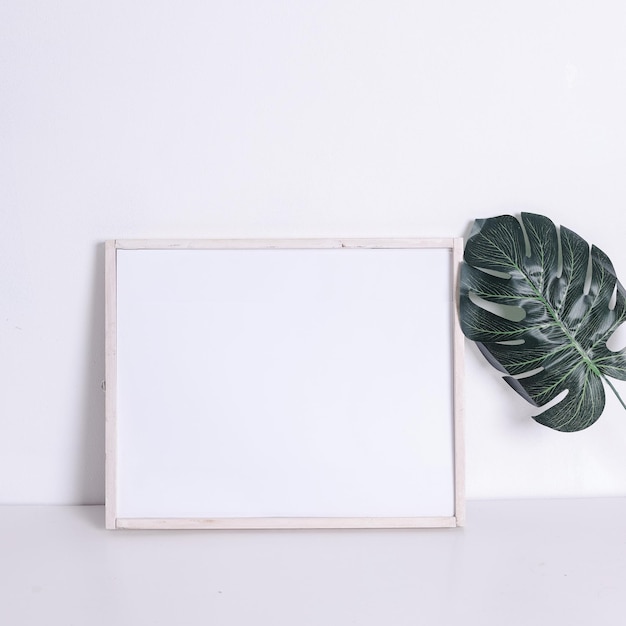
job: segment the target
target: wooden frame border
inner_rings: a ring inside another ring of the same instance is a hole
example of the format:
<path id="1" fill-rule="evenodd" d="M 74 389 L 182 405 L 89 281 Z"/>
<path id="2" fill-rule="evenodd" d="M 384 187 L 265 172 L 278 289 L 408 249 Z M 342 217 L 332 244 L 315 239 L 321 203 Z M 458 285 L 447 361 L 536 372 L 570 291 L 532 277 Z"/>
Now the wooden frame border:
<path id="1" fill-rule="evenodd" d="M 464 339 L 458 319 L 458 270 L 463 252 L 463 240 L 459 238 L 395 238 L 343 239 L 210 239 L 136 240 L 123 239 L 107 241 L 105 245 L 105 387 L 106 391 L 105 412 L 106 433 L 105 438 L 105 525 L 107 529 L 334 529 L 451 527 L 465 525 L 465 465 L 463 400 L 464 364 Z M 282 517 L 206 518 L 118 518 L 116 496 L 117 490 L 117 412 L 116 408 L 117 382 L 117 250 L 218 249 L 338 249 L 342 248 L 400 249 L 404 248 L 447 249 L 451 251 L 452 284 L 451 305 L 452 309 L 453 383 L 454 477 L 455 511 L 452 517 Z"/>

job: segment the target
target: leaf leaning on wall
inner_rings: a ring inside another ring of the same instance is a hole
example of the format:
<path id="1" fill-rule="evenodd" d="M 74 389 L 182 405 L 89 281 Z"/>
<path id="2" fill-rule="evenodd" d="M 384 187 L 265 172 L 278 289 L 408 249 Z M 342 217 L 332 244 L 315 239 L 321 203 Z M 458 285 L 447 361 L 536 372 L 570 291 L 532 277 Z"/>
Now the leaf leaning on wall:
<path id="1" fill-rule="evenodd" d="M 476 220 L 466 244 L 460 275 L 460 320 L 463 333 L 476 343 L 481 352 L 492 365 L 507 375 L 503 379 L 533 406 L 543 407 L 565 391 L 566 396 L 533 418 L 541 424 L 560 431 L 578 431 L 593 425 L 605 407 L 604 380 L 625 405 L 608 377 L 626 380 L 626 349 L 616 353 L 607 348 L 607 341 L 626 317 L 626 292 L 617 279 L 612 263 L 606 254 L 567 228 L 557 229 L 550 219 L 536 214 L 521 213 L 521 222 L 509 215 Z"/>

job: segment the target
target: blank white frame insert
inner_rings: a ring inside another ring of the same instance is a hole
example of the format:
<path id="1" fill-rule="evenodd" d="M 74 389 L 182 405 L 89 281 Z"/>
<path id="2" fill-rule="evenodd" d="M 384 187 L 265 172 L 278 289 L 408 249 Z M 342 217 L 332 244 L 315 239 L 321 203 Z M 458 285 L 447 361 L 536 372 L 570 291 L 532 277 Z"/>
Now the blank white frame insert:
<path id="1" fill-rule="evenodd" d="M 119 240 L 106 243 L 106 528 L 379 528 L 458 526 L 464 521 L 464 465 L 462 419 L 463 342 L 457 318 L 456 274 L 462 252 L 462 239 L 229 240 Z"/>

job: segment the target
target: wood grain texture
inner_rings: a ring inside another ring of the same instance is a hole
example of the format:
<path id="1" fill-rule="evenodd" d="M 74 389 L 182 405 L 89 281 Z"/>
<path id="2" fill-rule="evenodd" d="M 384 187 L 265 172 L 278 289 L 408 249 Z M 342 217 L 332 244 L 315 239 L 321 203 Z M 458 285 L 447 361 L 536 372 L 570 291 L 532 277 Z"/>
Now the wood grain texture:
<path id="1" fill-rule="evenodd" d="M 256 529 L 369 529 L 377 528 L 384 529 L 455 527 L 457 523 L 455 517 L 420 517 L 414 518 L 354 517 L 331 518 L 321 517 L 302 518 L 298 517 L 237 517 L 233 518 L 117 518 L 115 528 L 122 529 Z"/>
<path id="2" fill-rule="evenodd" d="M 117 423 L 116 408 L 117 386 L 117 334 L 116 319 L 117 297 L 116 262 L 116 249 L 115 242 L 107 241 L 105 247 L 105 392 L 105 509 L 106 513 L 105 524 L 107 529 L 114 529 L 116 525 L 116 472 Z"/>
<path id="3" fill-rule="evenodd" d="M 356 249 L 362 248 L 373 249 L 447 248 L 453 248 L 454 238 L 378 238 L 300 239 L 291 239 L 164 239 L 160 240 L 122 239 L 116 240 L 115 244 L 118 249 L 133 250 L 154 250 L 177 249 L 185 250 L 222 249 L 248 250 L 257 249 L 339 249 L 343 248 Z"/>
<path id="4" fill-rule="evenodd" d="M 454 238 L 452 253 L 453 317 L 453 384 L 454 388 L 453 393 L 455 468 L 455 512 L 457 524 L 462 527 L 465 523 L 465 453 L 464 410 L 464 336 L 460 328 L 458 301 L 458 284 L 459 270 L 463 255 L 463 238 Z"/>

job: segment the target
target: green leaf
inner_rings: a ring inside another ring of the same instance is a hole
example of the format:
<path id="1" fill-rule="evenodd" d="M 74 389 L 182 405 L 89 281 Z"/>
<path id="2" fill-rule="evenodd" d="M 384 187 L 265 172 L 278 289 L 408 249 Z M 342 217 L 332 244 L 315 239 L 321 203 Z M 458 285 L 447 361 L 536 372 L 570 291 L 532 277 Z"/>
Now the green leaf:
<path id="1" fill-rule="evenodd" d="M 466 245 L 460 275 L 460 320 L 463 333 L 476 343 L 487 360 L 506 375 L 503 379 L 533 406 L 542 407 L 564 394 L 561 399 L 533 418 L 538 422 L 553 429 L 570 432 L 585 429 L 597 420 L 605 406 L 604 380 L 626 406 L 607 377 L 626 380 L 626 349 L 616 353 L 607 348 L 607 340 L 626 318 L 626 292 L 617 279 L 611 260 L 603 252 L 567 228 L 557 229 L 550 219 L 536 214 L 521 213 L 521 222 L 509 215 L 476 220 Z"/>

